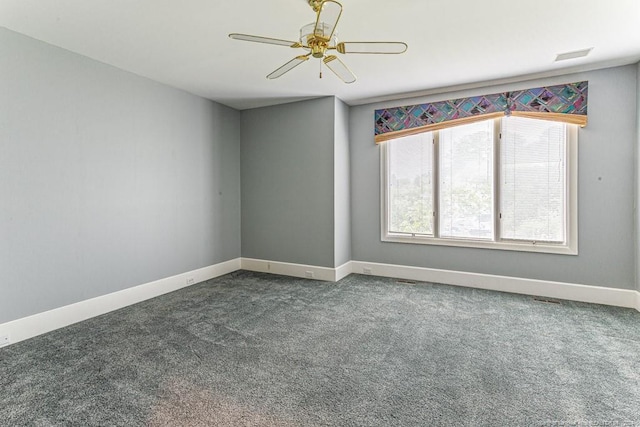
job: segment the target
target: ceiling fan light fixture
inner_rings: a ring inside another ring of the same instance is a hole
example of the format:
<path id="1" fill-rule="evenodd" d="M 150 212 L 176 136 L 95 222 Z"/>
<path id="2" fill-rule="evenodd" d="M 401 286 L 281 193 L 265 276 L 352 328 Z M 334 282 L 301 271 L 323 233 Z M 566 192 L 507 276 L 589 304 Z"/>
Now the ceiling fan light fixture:
<path id="1" fill-rule="evenodd" d="M 323 24 L 310 23 L 301 28 L 300 33 L 300 43 L 306 48 L 310 50 L 313 57 L 318 58 L 324 57 L 326 50 L 330 48 L 334 48 L 337 43 L 337 36 L 335 31 L 333 31 Z M 330 38 L 325 37 L 325 29 L 332 32 Z M 318 28 L 320 28 L 320 34 L 318 34 Z"/>
<path id="2" fill-rule="evenodd" d="M 403 42 L 344 42 L 338 43 L 336 28 L 341 16 L 343 7 L 337 0 L 308 0 L 310 5 L 316 13 L 316 21 L 300 28 L 300 38 L 297 42 L 253 35 L 233 33 L 228 35 L 232 39 L 304 49 L 308 53 L 297 56 L 268 75 L 267 79 L 275 79 L 280 77 L 309 59 L 311 57 L 322 60 L 325 65 L 345 83 L 352 83 L 356 81 L 356 77 L 342 61 L 336 55 L 328 55 L 329 51 L 334 50 L 340 54 L 354 53 L 359 54 L 395 54 L 404 53 L 407 49 L 407 44 Z"/>

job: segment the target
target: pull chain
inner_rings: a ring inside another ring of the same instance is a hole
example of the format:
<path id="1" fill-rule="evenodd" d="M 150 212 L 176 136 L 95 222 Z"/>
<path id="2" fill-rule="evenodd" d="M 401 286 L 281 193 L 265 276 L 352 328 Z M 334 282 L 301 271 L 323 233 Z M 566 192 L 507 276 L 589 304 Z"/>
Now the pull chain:
<path id="1" fill-rule="evenodd" d="M 320 61 L 320 67 L 319 78 L 322 79 L 322 64 L 323 62 L 321 58 Z"/>

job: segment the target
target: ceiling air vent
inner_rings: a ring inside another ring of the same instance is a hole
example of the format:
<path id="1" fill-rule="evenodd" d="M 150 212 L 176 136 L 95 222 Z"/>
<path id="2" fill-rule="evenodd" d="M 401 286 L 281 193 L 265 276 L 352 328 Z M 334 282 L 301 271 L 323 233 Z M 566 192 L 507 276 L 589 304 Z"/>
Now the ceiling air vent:
<path id="1" fill-rule="evenodd" d="M 591 51 L 594 48 L 588 48 L 580 50 L 576 51 L 568 52 L 557 54 L 555 61 L 556 62 L 565 60 L 578 58 L 587 56 Z"/>

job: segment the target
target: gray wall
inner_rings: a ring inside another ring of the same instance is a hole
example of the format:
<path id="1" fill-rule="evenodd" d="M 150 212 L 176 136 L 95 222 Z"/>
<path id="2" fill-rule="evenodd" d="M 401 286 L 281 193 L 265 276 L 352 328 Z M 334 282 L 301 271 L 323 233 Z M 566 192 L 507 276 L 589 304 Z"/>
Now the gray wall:
<path id="1" fill-rule="evenodd" d="M 217 263 L 240 256 L 240 238 L 239 112 L 4 29 L 0 28 L 0 228 L 0 323 Z"/>
<path id="2" fill-rule="evenodd" d="M 335 194 L 334 199 L 335 204 L 334 208 L 335 228 L 334 232 L 335 250 L 335 267 L 339 266 L 351 260 L 351 218 L 350 205 L 351 201 L 350 186 L 349 130 L 349 107 L 343 102 L 335 97 L 335 114 L 334 165 L 335 169 L 334 180 L 334 190 Z"/>
<path id="3" fill-rule="evenodd" d="M 334 267 L 334 97 L 241 111 L 242 250 L 242 257 L 329 267 Z"/>
<path id="4" fill-rule="evenodd" d="M 352 259 L 357 260 L 510 276 L 631 289 L 635 288 L 634 223 L 633 207 L 635 195 L 634 175 L 635 147 L 638 143 L 636 102 L 638 66 L 628 66 L 499 86 L 435 95 L 418 99 L 410 99 L 353 107 L 350 112 L 352 223 Z M 579 255 L 575 256 L 393 243 L 380 241 L 380 152 L 373 140 L 373 118 L 375 109 L 387 106 L 405 105 L 542 85 L 558 84 L 589 79 L 589 125 L 579 131 Z"/>
<path id="5" fill-rule="evenodd" d="M 637 123 L 637 140 L 635 157 L 636 161 L 635 168 L 635 180 L 636 190 L 634 208 L 635 206 L 635 216 L 636 224 L 635 231 L 636 243 L 635 254 L 636 276 L 636 282 L 637 290 L 640 291 L 640 213 L 638 207 L 640 199 L 640 61 L 637 65 L 637 94 L 636 101 Z"/>

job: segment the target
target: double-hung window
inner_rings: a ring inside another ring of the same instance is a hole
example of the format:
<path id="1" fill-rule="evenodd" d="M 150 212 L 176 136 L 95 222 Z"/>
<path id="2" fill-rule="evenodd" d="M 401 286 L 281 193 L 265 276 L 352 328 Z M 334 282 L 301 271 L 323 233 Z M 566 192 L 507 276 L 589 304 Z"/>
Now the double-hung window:
<path id="1" fill-rule="evenodd" d="M 577 126 L 553 121 L 507 116 L 389 140 L 382 144 L 382 240 L 387 241 L 571 254 L 577 254 Z"/>

